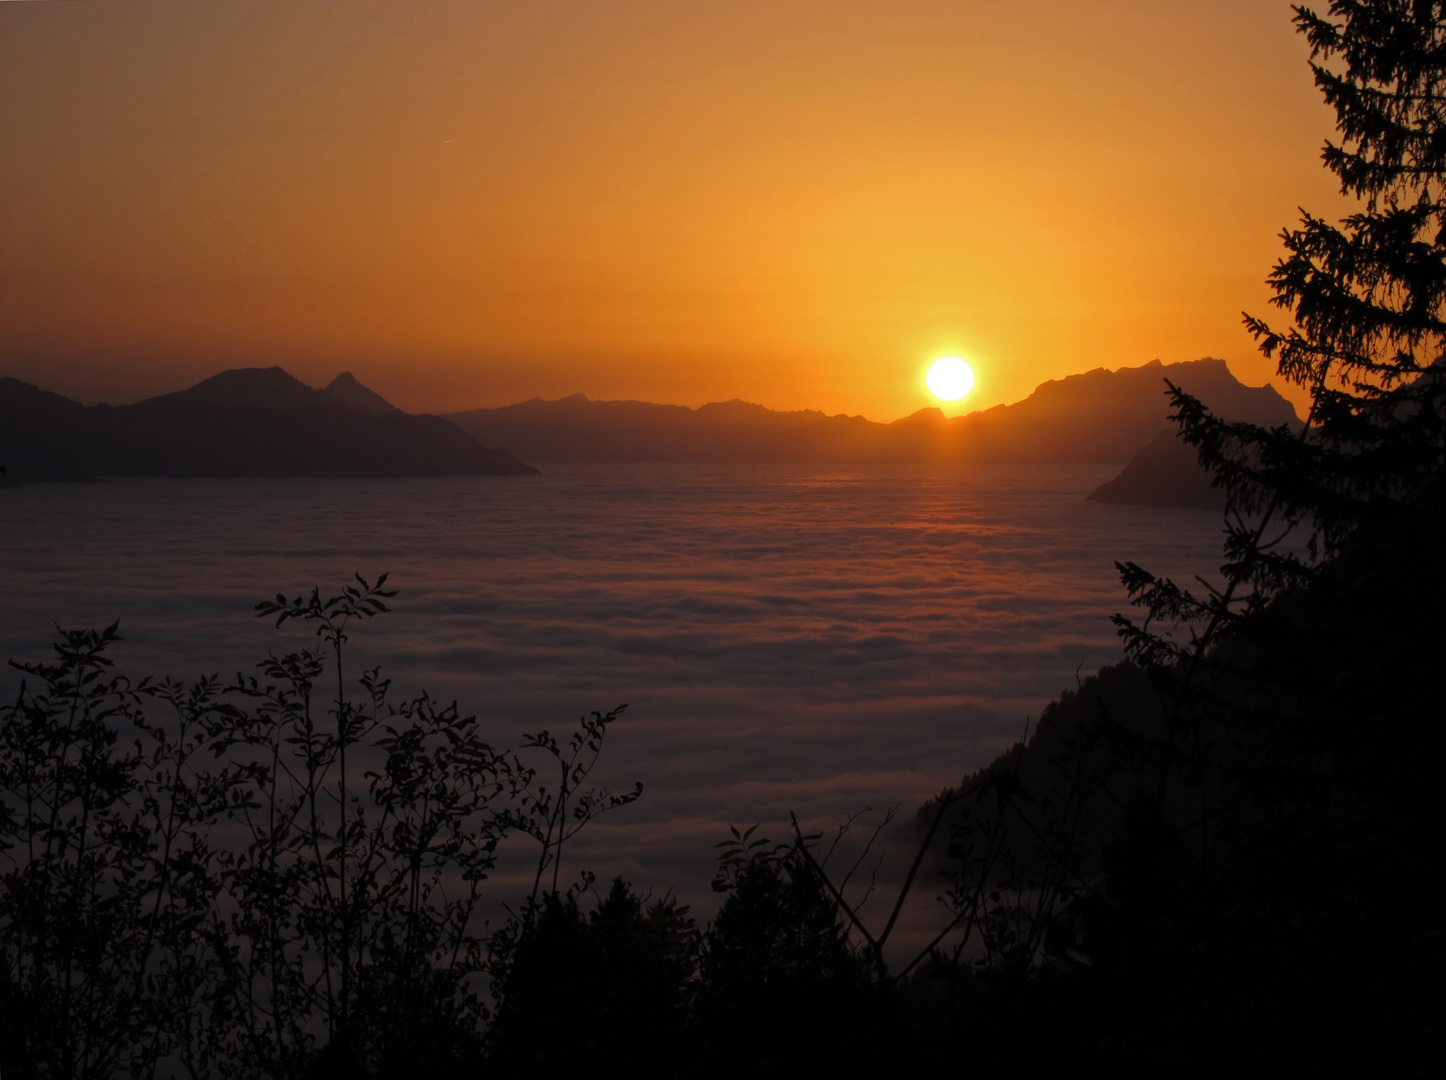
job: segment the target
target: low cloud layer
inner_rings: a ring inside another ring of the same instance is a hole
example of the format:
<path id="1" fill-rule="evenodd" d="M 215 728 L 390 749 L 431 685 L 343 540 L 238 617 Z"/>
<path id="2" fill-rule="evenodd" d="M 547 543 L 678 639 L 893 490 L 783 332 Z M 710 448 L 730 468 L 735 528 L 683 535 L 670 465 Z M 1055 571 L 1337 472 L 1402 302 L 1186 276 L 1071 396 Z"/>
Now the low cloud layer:
<path id="1" fill-rule="evenodd" d="M 1111 472 L 1094 468 L 568 467 L 539 478 L 417 481 L 131 481 L 103 485 L 29 486 L 5 492 L 0 544 L 7 553 L 9 602 L 0 611 L 0 654 L 24 659 L 45 656 L 51 628 L 122 622 L 121 669 L 183 677 L 248 669 L 265 652 L 309 643 L 303 627 L 275 630 L 250 611 L 263 596 L 337 586 L 353 572 L 392 572 L 397 609 L 356 634 L 353 668 L 381 662 L 403 695 L 425 688 L 483 717 L 498 744 L 540 727 L 562 730 L 582 712 L 630 704 L 605 753 L 604 780 L 622 788 L 643 780 L 643 800 L 594 826 L 569 863 L 704 899 L 713 843 L 730 823 L 781 822 L 791 809 L 818 823 L 864 807 L 903 803 L 903 812 L 997 753 L 1059 690 L 1120 654 L 1108 616 L 1125 604 L 1112 565 L 1119 558 L 1185 577 L 1217 565 L 1220 522 L 1208 513 L 1097 505 L 1082 498 Z"/>

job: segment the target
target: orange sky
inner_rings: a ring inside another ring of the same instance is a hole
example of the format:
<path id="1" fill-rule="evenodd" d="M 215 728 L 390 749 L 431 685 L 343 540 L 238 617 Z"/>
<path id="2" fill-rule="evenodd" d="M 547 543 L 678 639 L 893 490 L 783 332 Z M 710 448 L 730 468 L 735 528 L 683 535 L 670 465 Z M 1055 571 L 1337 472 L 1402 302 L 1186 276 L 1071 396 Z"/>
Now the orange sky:
<path id="1" fill-rule="evenodd" d="M 955 351 L 975 362 L 979 387 L 951 413 L 1022 398 L 1039 382 L 1090 368 L 1222 356 L 1247 383 L 1272 375 L 1239 325 L 1241 308 L 1267 313 L 1264 280 L 1299 205 L 1330 214 L 1341 205 L 1318 157 L 1332 118 L 1316 96 L 1286 3 L 1269 0 L 451 0 L 103 0 L 93 3 L 0 3 L 0 370 L 88 400 L 126 401 L 183 386 L 224 366 L 279 363 L 317 385 L 345 367 L 406 409 L 441 411 L 572 393 L 693 404 L 729 398 L 893 419 L 931 403 L 921 375 L 932 356 Z"/>

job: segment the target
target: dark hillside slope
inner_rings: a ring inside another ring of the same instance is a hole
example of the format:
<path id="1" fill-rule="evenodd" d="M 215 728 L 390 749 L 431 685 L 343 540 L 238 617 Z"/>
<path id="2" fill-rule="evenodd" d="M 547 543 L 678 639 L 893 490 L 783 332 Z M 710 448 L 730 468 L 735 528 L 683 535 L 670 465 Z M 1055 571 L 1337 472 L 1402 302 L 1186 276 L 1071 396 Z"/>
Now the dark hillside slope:
<path id="1" fill-rule="evenodd" d="M 981 881 L 1004 895 L 1000 919 L 1015 888 L 1035 902 L 1049 886 L 1055 903 L 1032 906 L 1042 957 L 1030 995 L 1008 1001 L 1030 1015 L 1057 1009 L 1059 1057 L 1088 1061 L 1106 1030 L 1144 1067 L 1108 1070 L 1108 1075 L 1343 1075 L 1372 1070 L 1333 1068 L 1335 1054 L 1361 1062 L 1408 1057 L 1439 1021 L 1441 996 L 1433 987 L 1444 956 L 1438 903 L 1443 883 L 1437 773 L 1446 745 L 1441 725 L 1427 720 L 1439 706 L 1440 629 L 1420 616 L 1446 604 L 1446 572 L 1418 537 L 1439 534 L 1444 514 L 1436 505 L 1382 505 L 1380 521 L 1362 530 L 1307 588 L 1281 595 L 1231 627 L 1193 668 L 1143 670 L 1128 661 L 1103 670 L 1045 708 L 1030 738 L 963 780 L 931 842 L 933 859 L 953 888 Z M 1308 1065 L 1255 1071 L 1164 1068 L 1162 1062 L 1271 1059 Z M 926 836 L 941 807 L 935 799 L 918 812 L 919 836 Z M 980 861 L 985 849 L 1008 852 L 997 864 Z M 1389 1075 L 1430 1075 L 1388 1066 Z"/>
<path id="2" fill-rule="evenodd" d="M 1295 419 L 1291 406 L 1270 387 L 1248 388 L 1233 377 L 1223 361 L 1209 360 L 1094 371 L 1041 385 L 1024 401 L 950 419 L 931 407 L 889 424 L 814 411 L 780 412 L 734 399 L 693 408 L 633 401 L 592 401 L 580 394 L 554 401 L 535 399 L 515 405 L 450 414 L 449 419 L 485 443 L 507 445 L 529 460 L 565 462 L 996 463 L 1122 463 L 1169 425 L 1165 379 L 1181 385 L 1230 419 L 1277 425 Z"/>
<path id="3" fill-rule="evenodd" d="M 1133 456 L 1118 475 L 1095 489 L 1088 497 L 1092 501 L 1117 504 L 1146 505 L 1222 511 L 1226 501 L 1225 491 L 1211 486 L 1211 476 L 1199 463 L 1196 450 L 1183 442 L 1175 431 L 1164 431 Z"/>
<path id="4" fill-rule="evenodd" d="M 94 479 L 96 453 L 101 441 L 92 421 L 97 410 L 14 378 L 0 378 L 0 464 L 6 467 L 5 480 L 12 484 L 33 480 L 54 481 L 81 481 Z"/>
<path id="5" fill-rule="evenodd" d="M 396 410 L 369 415 L 332 393 L 312 389 L 279 368 L 228 370 L 185 390 L 122 407 L 87 407 L 7 379 L 0 396 L 0 456 L 16 462 L 17 479 L 59 479 L 89 475 L 203 477 L 522 475 L 536 472 L 507 451 L 489 449 L 438 416 L 412 416 Z M 356 382 L 354 390 L 372 394 Z"/>

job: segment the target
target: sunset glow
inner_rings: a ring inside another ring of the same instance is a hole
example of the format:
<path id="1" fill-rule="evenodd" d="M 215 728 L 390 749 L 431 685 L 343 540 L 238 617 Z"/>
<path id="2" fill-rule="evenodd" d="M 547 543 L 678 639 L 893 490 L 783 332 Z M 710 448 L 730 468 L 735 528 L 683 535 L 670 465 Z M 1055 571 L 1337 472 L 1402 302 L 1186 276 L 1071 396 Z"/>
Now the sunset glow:
<path id="1" fill-rule="evenodd" d="M 1303 204 L 1328 213 L 1336 196 L 1318 161 L 1330 121 L 1313 88 L 1288 5 L 1239 0 L 1190 5 L 1114 0 L 1108 10 L 1051 0 L 977 6 L 942 0 L 735 3 L 411 2 L 196 5 L 143 0 L 122 4 L 0 4 L 0 237 L 0 370 L 59 391 L 112 404 L 179 389 L 226 366 L 274 362 L 318 386 L 345 369 L 407 410 L 443 411 L 575 394 L 685 404 L 732 399 L 890 420 L 918 408 L 918 382 L 898 377 L 898 360 L 953 341 L 993 360 L 971 409 L 1022 399 L 1041 382 L 1092 368 L 1223 357 L 1246 382 L 1264 383 L 1272 371 L 1239 323 L 1241 310 L 1264 311 L 1277 234 Z"/>

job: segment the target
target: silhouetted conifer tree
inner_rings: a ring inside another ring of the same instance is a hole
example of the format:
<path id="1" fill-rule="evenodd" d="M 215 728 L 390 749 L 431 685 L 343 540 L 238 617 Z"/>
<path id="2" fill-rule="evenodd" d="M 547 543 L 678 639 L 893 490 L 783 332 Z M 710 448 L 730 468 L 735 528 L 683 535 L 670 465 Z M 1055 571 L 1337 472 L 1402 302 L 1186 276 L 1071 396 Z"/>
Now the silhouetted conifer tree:
<path id="1" fill-rule="evenodd" d="M 692 1059 L 685 1032 L 697 963 L 698 934 L 686 908 L 669 898 L 647 904 L 619 877 L 591 911 L 580 908 L 578 891 L 543 893 L 533 907 L 494 940 L 492 966 L 496 1007 L 488 1033 L 488 1064 L 502 1075 L 562 1075 L 576 1069 L 619 1076 L 662 1077 L 690 1075 Z"/>
<path id="2" fill-rule="evenodd" d="M 1434 671 L 1442 651 L 1442 529 L 1446 490 L 1446 321 L 1446 4 L 1432 0 L 1336 0 L 1326 16 L 1297 7 L 1296 24 L 1311 44 L 1316 82 L 1336 112 L 1340 139 L 1325 148 L 1324 160 L 1360 208 L 1337 225 L 1308 214 L 1282 237 L 1287 251 L 1270 276 L 1275 304 L 1291 317 L 1281 328 L 1247 316 L 1247 324 L 1284 377 L 1309 391 L 1311 408 L 1303 431 L 1224 423 L 1172 386 L 1181 432 L 1228 494 L 1224 581 L 1195 591 L 1126 563 L 1121 574 L 1145 620 L 1118 619 L 1130 655 L 1151 675 L 1163 703 L 1167 729 L 1159 738 L 1125 740 L 1124 752 L 1153 769 L 1154 785 L 1136 792 L 1088 923 L 1096 980 L 1138 1013 L 1129 1035 L 1141 1059 L 1190 1061 L 1199 1066 L 1334 1069 L 1346 1062 L 1410 1064 L 1422 1050 L 1421 1030 L 1439 1010 L 1439 997 L 1421 991 L 1440 954 L 1439 885 L 1440 816 L 1431 799 L 1443 748 Z"/>

